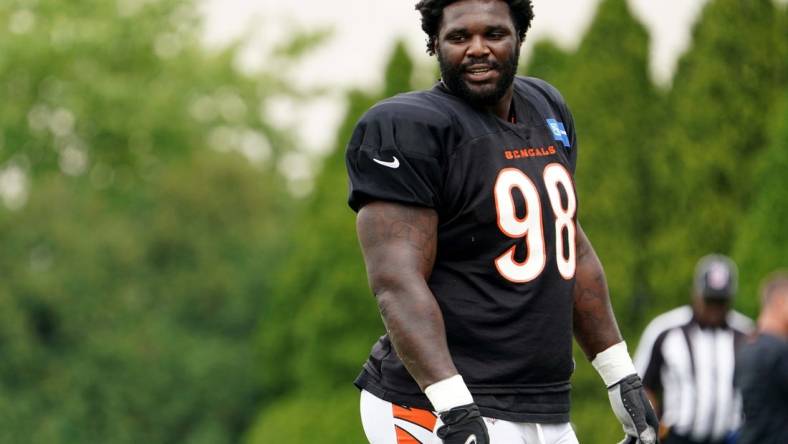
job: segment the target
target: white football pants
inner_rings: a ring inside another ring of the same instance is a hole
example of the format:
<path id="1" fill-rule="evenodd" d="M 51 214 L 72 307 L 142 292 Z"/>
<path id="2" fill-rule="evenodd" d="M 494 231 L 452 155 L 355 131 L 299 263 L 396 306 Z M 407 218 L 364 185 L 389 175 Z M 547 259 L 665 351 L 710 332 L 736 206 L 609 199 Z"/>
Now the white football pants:
<path id="1" fill-rule="evenodd" d="M 435 432 L 441 424 L 440 420 L 434 412 L 420 409 L 403 407 L 383 400 L 362 389 L 360 404 L 362 424 L 370 444 L 443 444 Z M 556 424 L 520 423 L 484 417 L 491 444 L 579 444 L 570 423 Z"/>

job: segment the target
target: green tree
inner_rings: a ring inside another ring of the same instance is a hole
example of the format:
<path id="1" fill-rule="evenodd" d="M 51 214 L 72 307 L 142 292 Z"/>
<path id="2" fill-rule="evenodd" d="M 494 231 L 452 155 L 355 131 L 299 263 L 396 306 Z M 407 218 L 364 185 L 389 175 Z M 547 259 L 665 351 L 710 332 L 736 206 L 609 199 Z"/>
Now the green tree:
<path id="1" fill-rule="evenodd" d="M 355 235 L 353 212 L 347 207 L 347 182 L 344 164 L 344 147 L 358 118 L 375 100 L 355 91 L 350 94 L 347 116 L 339 132 L 336 148 L 325 161 L 323 168 L 315 183 L 315 190 L 303 207 L 299 209 L 287 234 L 290 245 L 296 246 L 284 259 L 277 272 L 276 284 L 261 315 L 259 335 L 265 386 L 272 396 L 284 394 L 298 389 L 323 390 L 349 384 L 360 365 L 359 358 L 366 355 L 371 343 L 363 344 L 372 329 L 381 330 L 380 320 L 376 315 L 375 302 L 367 286 L 363 262 Z"/>
<path id="2" fill-rule="evenodd" d="M 266 372 L 265 387 L 273 395 L 279 395 L 261 415 L 248 441 L 252 443 L 283 441 L 294 443 L 314 441 L 314 430 L 321 430 L 321 439 L 327 442 L 361 442 L 363 438 L 359 421 L 347 421 L 347 412 L 358 412 L 358 392 L 351 385 L 374 341 L 385 332 L 376 307 L 375 300 L 369 289 L 355 231 L 354 215 L 347 205 L 347 180 L 344 159 L 344 149 L 360 116 L 383 96 L 351 92 L 348 97 L 349 108 L 344 122 L 339 130 L 335 148 L 325 161 L 313 192 L 304 208 L 300 210 L 290 232 L 291 239 L 298 239 L 298 247 L 289 254 L 279 274 L 279 280 L 261 319 L 259 341 L 262 352 L 262 370 Z M 384 91 L 390 95 L 409 90 L 413 64 L 400 42 L 395 46 L 387 66 Z M 309 431 L 302 435 L 294 434 L 293 429 Z"/>
<path id="3" fill-rule="evenodd" d="M 759 311 L 758 284 L 765 275 L 777 269 L 788 267 L 788 235 L 782 222 L 788 219 L 788 178 L 785 173 L 788 169 L 788 92 L 783 94 L 782 104 L 774 115 L 769 146 L 761 154 L 755 167 L 753 188 L 759 191 L 749 206 L 742 221 L 737 225 L 737 234 L 733 257 L 739 262 L 741 276 L 739 306 L 746 312 L 754 315 Z"/>
<path id="4" fill-rule="evenodd" d="M 390 97 L 403 92 L 409 91 L 411 87 L 411 80 L 413 76 L 414 65 L 405 45 L 403 41 L 397 41 L 394 45 L 384 72 L 384 76 L 385 82 L 384 86 L 383 97 Z"/>
<path id="5" fill-rule="evenodd" d="M 344 148 L 359 117 L 381 97 L 369 97 L 357 91 L 348 96 L 349 108 L 346 119 L 340 129 L 334 149 L 323 165 L 323 170 L 315 182 L 315 191 L 300 211 L 290 231 L 291 243 L 299 245 L 288 257 L 279 273 L 278 284 L 261 319 L 260 341 L 265 363 L 277 362 L 275 370 L 267 372 L 266 385 L 274 394 L 295 386 L 331 388 L 347 383 L 351 375 L 359 370 L 359 357 L 370 351 L 369 332 L 376 331 L 382 334 L 382 326 L 366 281 L 363 264 L 354 229 L 354 216 L 347 206 L 347 182 L 344 160 Z M 385 92 L 392 95 L 409 89 L 413 65 L 402 43 L 397 43 L 386 67 Z M 321 371 L 321 378 L 311 376 L 317 368 Z M 300 350 L 296 355 L 288 350 Z"/>
<path id="6" fill-rule="evenodd" d="M 119 202 L 85 190 L 85 185 L 60 175 L 38 183 L 27 207 L 1 218 L 3 250 L 0 261 L 3 272 L 2 301 L 4 321 L 0 328 L 0 347 L 12 353 L 0 362 L 0 386 L 4 395 L 0 403 L 0 440 L 7 442 L 212 442 L 234 442 L 244 431 L 261 396 L 253 358 L 253 337 L 261 304 L 270 282 L 264 271 L 272 267 L 275 256 L 262 256 L 261 251 L 275 253 L 271 214 L 281 210 L 272 198 L 273 184 L 241 157 L 204 151 L 190 161 L 166 169 L 128 201 Z"/>
<path id="7" fill-rule="evenodd" d="M 291 136 L 270 126 L 262 112 L 273 95 L 298 95 L 273 70 L 249 77 L 235 70 L 236 46 L 210 52 L 199 45 L 201 25 L 194 3 L 188 0 L 134 1 L 97 1 L 14 0 L 0 3 L 0 127 L 0 219 L 1 234 L 0 278 L 0 441 L 70 443 L 113 442 L 174 442 L 213 443 L 236 442 L 243 435 L 263 397 L 254 341 L 259 316 L 274 278 L 272 271 L 284 249 L 281 227 L 289 220 L 291 206 L 275 167 L 278 154 L 292 146 Z M 271 65 L 283 70 L 325 35 L 320 32 L 297 37 L 270 55 Z M 21 187 L 29 194 L 27 201 L 10 199 L 8 190 Z"/>
<path id="8" fill-rule="evenodd" d="M 730 253 L 734 245 L 741 214 L 748 202 L 761 191 L 753 186 L 755 161 L 767 145 L 767 124 L 775 104 L 786 84 L 786 62 L 788 51 L 784 23 L 775 4 L 769 0 L 740 1 L 736 0 L 717 0 L 706 7 L 693 35 L 694 46 L 680 61 L 670 98 L 670 124 L 659 137 L 660 147 L 654 151 L 653 169 L 655 181 L 653 224 L 657 227 L 648 247 L 654 255 L 648 275 L 664 308 L 687 303 L 694 265 L 700 257 L 711 252 Z"/>
<path id="9" fill-rule="evenodd" d="M 235 47 L 212 53 L 200 46 L 200 24 L 198 12 L 190 0 L 130 1 L 107 2 L 94 0 L 63 2 L 52 0 L 14 0 L 0 4 L 0 21 L 10 25 L 0 28 L 0 82 L 4 99 L 0 112 L 0 165 L 16 165 L 33 177 L 54 172 L 91 179 L 100 186 L 134 187 L 137 180 L 164 164 L 207 146 L 222 150 L 240 150 L 261 161 L 289 144 L 288 137 L 261 120 L 257 109 L 272 92 L 288 92 L 287 84 L 272 73 L 264 72 L 253 78 L 239 74 L 234 67 Z M 272 56 L 275 65 L 286 65 L 290 52 L 282 51 Z"/>

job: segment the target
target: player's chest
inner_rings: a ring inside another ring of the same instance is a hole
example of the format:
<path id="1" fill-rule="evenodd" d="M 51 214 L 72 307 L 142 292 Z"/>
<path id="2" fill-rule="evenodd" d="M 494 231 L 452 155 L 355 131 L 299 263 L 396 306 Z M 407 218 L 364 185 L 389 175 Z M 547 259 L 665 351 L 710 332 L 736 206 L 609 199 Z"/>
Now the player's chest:
<path id="1" fill-rule="evenodd" d="M 470 212 L 480 222 L 492 217 L 489 210 L 494 210 L 503 198 L 512 199 L 521 212 L 526 212 L 526 201 L 531 197 L 532 204 L 550 197 L 551 189 L 565 189 L 558 195 L 564 200 L 568 188 L 574 191 L 570 162 L 571 153 L 567 145 L 554 134 L 546 123 L 541 125 L 520 126 L 474 138 L 460 146 L 453 154 L 447 169 L 443 200 L 454 217 L 461 217 Z"/>

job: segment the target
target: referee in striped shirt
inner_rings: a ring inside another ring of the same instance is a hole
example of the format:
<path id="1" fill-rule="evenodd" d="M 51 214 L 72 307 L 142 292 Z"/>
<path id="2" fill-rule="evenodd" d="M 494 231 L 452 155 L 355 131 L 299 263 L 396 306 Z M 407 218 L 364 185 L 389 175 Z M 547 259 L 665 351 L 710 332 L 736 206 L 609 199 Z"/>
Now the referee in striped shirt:
<path id="1" fill-rule="evenodd" d="M 728 444 L 734 442 L 735 434 L 741 423 L 741 398 L 733 384 L 735 350 L 752 331 L 754 326 L 750 319 L 730 308 L 737 286 L 737 269 L 732 260 L 722 255 L 710 255 L 701 259 L 696 267 L 691 305 L 679 307 L 657 317 L 648 325 L 641 338 L 634 362 L 653 405 L 660 416 L 664 444 Z"/>

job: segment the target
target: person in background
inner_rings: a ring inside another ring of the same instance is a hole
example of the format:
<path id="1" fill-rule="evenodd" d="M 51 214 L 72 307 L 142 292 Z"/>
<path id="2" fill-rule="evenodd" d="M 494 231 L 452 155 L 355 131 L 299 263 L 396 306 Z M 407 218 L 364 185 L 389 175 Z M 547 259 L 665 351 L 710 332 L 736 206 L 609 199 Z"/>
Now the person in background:
<path id="1" fill-rule="evenodd" d="M 753 330 L 754 325 L 750 319 L 731 309 L 737 286 L 737 267 L 731 259 L 723 255 L 713 254 L 701 258 L 696 266 L 691 304 L 674 309 L 655 318 L 645 329 L 636 352 L 634 361 L 648 395 L 660 418 L 662 435 L 666 444 L 723 444 L 732 442 L 741 423 L 741 398 L 733 384 L 736 350 Z"/>
<path id="2" fill-rule="evenodd" d="M 758 334 L 744 343 L 737 356 L 735 383 L 742 393 L 743 401 L 744 422 L 738 444 L 788 444 L 788 271 L 782 271 L 771 275 L 766 279 L 761 291 L 762 310 L 758 319 Z"/>

